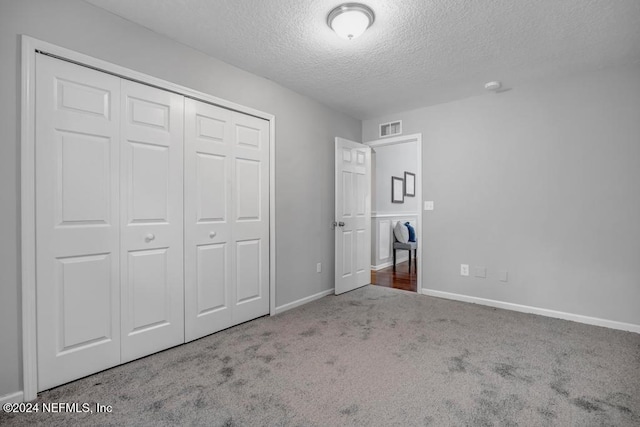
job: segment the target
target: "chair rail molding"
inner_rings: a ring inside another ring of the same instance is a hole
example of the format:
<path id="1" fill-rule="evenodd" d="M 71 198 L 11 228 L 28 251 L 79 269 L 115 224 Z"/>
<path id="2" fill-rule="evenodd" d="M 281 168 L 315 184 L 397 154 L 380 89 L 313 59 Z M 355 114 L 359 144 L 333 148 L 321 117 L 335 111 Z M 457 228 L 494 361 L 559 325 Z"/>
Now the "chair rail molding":
<path id="1" fill-rule="evenodd" d="M 406 212 L 388 213 L 384 213 L 372 212 L 371 217 L 372 218 L 378 218 L 409 217 L 416 217 L 420 214 L 417 212 Z"/>

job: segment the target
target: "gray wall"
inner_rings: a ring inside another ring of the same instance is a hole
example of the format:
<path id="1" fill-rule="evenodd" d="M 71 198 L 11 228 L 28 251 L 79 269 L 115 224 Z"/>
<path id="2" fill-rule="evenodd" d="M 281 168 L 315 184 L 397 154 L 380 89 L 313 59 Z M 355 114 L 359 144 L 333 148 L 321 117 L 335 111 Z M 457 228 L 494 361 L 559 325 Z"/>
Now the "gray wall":
<path id="1" fill-rule="evenodd" d="M 243 71 L 184 46 L 86 3 L 75 0 L 0 0 L 0 202 L 1 206 L 0 245 L 0 396 L 21 390 L 20 288 L 19 173 L 19 34 L 25 34 L 120 65 L 276 115 L 276 170 L 277 258 L 277 307 L 333 287 L 333 233 L 328 226 L 333 218 L 333 186 L 334 136 L 361 141 L 361 123 L 269 81 Z M 317 275 L 315 268 L 317 262 L 323 262 L 323 272 Z"/>
<path id="2" fill-rule="evenodd" d="M 404 197 L 404 203 L 391 203 L 391 178 L 393 175 L 404 179 L 404 171 L 417 174 L 418 160 L 416 155 L 417 149 L 415 142 L 401 144 L 378 147 L 374 149 L 374 153 L 372 159 L 372 171 L 374 179 L 372 181 L 373 188 L 372 193 L 372 211 L 380 214 L 384 213 L 415 212 L 418 210 L 417 197 Z"/>
<path id="3" fill-rule="evenodd" d="M 363 122 L 363 140 L 375 139 L 379 123 L 401 118 L 405 134 L 422 132 L 423 136 L 423 200 L 435 200 L 435 211 L 423 213 L 423 288 L 491 299 L 640 325 L 640 85 L 640 65 L 581 74 L 563 81 L 524 84 L 501 94 L 490 94 Z M 459 271 L 461 263 L 487 268 L 488 278 L 460 277 Z M 509 270 L 509 283 L 497 280 L 497 271 Z"/>

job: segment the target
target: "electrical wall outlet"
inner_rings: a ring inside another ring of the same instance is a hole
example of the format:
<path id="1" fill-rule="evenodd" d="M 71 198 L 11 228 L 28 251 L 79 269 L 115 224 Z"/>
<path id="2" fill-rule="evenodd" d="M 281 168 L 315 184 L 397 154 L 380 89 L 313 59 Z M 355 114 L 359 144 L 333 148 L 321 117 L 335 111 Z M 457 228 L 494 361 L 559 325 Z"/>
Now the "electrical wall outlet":
<path id="1" fill-rule="evenodd" d="M 486 267 L 475 267 L 475 277 L 480 278 L 486 278 Z"/>
<path id="2" fill-rule="evenodd" d="M 508 282 L 508 271 L 504 270 L 500 270 L 502 271 L 499 271 L 499 280 L 502 282 Z"/>
<path id="3" fill-rule="evenodd" d="M 322 263 L 317 263 L 316 269 L 317 273 L 321 273 L 322 269 Z"/>
<path id="4" fill-rule="evenodd" d="M 433 211 L 434 209 L 434 201 L 424 201 L 424 210 L 427 211 Z"/>
<path id="5" fill-rule="evenodd" d="M 469 265 L 467 264 L 461 264 L 460 267 L 460 275 L 463 276 L 469 276 Z"/>

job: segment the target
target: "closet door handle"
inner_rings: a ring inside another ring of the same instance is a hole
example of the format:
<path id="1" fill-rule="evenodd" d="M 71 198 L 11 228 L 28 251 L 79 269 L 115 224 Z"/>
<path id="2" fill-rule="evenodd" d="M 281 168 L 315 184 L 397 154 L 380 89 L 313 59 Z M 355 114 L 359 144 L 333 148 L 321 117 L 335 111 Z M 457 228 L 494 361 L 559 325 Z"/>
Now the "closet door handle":
<path id="1" fill-rule="evenodd" d="M 212 231 L 209 233 L 209 237 L 212 239 L 218 234 L 214 231 Z"/>
<path id="2" fill-rule="evenodd" d="M 146 235 L 145 240 L 146 242 L 150 242 L 154 240 L 155 239 L 155 235 L 151 233 L 150 233 Z"/>

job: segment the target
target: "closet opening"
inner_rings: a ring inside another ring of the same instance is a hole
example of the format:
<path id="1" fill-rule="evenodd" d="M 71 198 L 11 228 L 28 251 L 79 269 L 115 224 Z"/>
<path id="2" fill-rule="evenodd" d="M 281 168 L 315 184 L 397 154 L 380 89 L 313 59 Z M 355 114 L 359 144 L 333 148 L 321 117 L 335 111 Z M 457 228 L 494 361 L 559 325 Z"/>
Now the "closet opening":
<path id="1" fill-rule="evenodd" d="M 38 40 L 22 35 L 21 148 L 22 324 L 24 401 L 36 399 L 37 392 L 268 314 L 275 314 L 275 116 Z"/>

